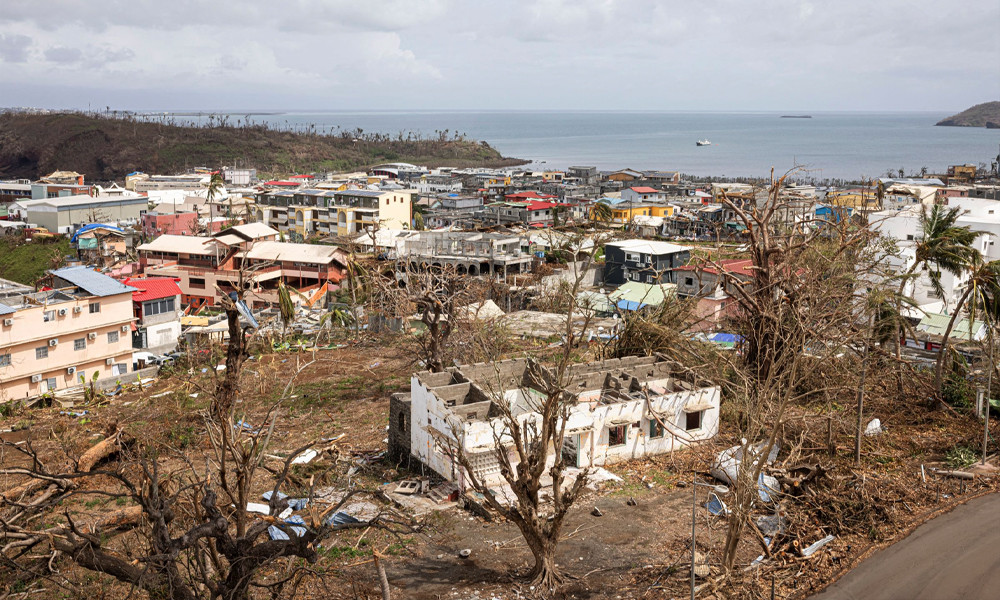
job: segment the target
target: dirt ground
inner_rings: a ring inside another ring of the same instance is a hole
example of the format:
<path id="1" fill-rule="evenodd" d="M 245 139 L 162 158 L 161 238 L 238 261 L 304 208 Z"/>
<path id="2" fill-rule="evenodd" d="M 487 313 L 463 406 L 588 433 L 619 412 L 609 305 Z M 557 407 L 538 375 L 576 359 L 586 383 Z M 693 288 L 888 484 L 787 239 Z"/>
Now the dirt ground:
<path id="1" fill-rule="evenodd" d="M 934 479 L 921 483 L 919 466 L 940 464 L 944 450 L 963 440 L 976 440 L 977 424 L 970 419 L 920 410 L 897 411 L 874 404 L 872 414 L 882 414 L 887 433 L 865 441 L 865 466 L 853 468 L 848 437 L 837 431 L 838 455 L 832 458 L 816 451 L 825 447 L 816 427 L 802 433 L 791 423 L 787 434 L 803 459 L 824 461 L 852 490 L 843 497 L 881 495 L 884 508 L 871 512 L 848 503 L 830 508 L 836 515 L 823 522 L 807 500 L 788 505 L 799 512 L 791 539 L 760 567 L 743 570 L 762 550 L 751 535 L 740 547 L 737 580 L 724 592 L 715 566 L 699 597 L 765 597 L 773 574 L 779 598 L 802 598 L 819 589 L 872 550 L 885 545 L 937 511 L 997 487 L 994 477 L 982 477 L 972 483 Z M 735 441 L 724 424 L 720 437 L 692 450 L 608 467 L 625 481 L 584 495 L 568 516 L 556 559 L 570 577 L 558 597 L 598 599 L 683 597 L 686 593 L 691 535 L 691 477 L 707 480 L 709 459 Z M 244 421 L 259 428 L 267 409 L 288 385 L 289 396 L 280 409 L 271 446 L 279 456 L 310 441 L 343 434 L 338 451 L 348 462 L 322 459 L 296 473 L 302 478 L 313 475 L 331 483 L 340 482 L 353 455 L 385 450 L 389 394 L 406 389 L 416 365 L 413 348 L 402 340 L 389 339 L 309 352 L 268 353 L 246 364 Z M 511 523 L 485 521 L 457 508 L 428 516 L 420 532 L 400 540 L 372 532 L 340 533 L 330 540 L 315 573 L 296 598 L 378 598 L 372 551 L 383 551 L 390 583 L 398 598 L 433 599 L 531 598 L 540 595 L 522 580 L 532 557 Z M 43 458 L 56 462 L 78 456 L 110 431 L 121 427 L 143 441 L 162 447 L 165 468 L 181 468 L 180 453 L 195 454 L 209 449 L 200 412 L 206 405 L 214 371 L 208 366 L 166 375 L 142 391 L 132 391 L 95 405 L 21 410 L 0 418 L 0 437 L 9 442 L 30 442 Z M 63 588 L 42 581 L 34 584 L 30 598 L 117 598 L 127 591 L 120 584 L 62 563 Z M 727 523 L 699 506 L 697 510 L 698 550 L 717 566 Z M 408 476 L 393 465 L 375 463 L 353 476 L 356 484 L 377 488 Z M 112 510 L 121 504 L 83 494 L 63 508 L 80 518 Z M 838 532 L 837 539 L 810 560 L 801 559 L 794 551 L 832 531 Z M 6 468 L 25 460 L 5 450 L 0 462 Z M 13 476 L 0 476 L 0 490 L 7 490 L 23 480 Z M 803 407 L 798 415 L 803 423 L 816 417 L 814 408 Z M 467 559 L 457 557 L 462 548 L 473 551 Z M 0 582 L 11 573 L 0 569 Z M 596 505 L 604 516 L 590 514 Z M 699 505 L 708 498 L 699 491 Z"/>

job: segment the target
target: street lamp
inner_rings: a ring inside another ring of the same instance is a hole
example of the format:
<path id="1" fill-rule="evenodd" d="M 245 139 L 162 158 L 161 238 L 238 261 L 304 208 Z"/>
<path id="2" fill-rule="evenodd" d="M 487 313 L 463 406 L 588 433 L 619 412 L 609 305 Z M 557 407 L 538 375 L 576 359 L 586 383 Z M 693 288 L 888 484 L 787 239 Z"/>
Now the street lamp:
<path id="1" fill-rule="evenodd" d="M 692 480 L 693 497 L 692 512 L 692 546 L 690 580 L 690 596 L 691 600 L 695 600 L 695 588 L 696 584 L 695 580 L 696 544 L 696 527 L 697 487 L 700 486 L 712 489 L 718 494 L 725 494 L 729 492 L 729 487 L 722 485 L 716 485 L 704 483 Z"/>

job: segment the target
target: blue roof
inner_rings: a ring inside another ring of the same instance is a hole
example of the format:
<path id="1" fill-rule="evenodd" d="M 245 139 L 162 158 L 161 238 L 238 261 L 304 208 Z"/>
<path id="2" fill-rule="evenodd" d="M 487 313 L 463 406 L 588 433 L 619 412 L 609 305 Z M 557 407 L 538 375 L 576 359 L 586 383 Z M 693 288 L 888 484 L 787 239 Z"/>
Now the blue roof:
<path id="1" fill-rule="evenodd" d="M 619 309 L 630 311 L 634 311 L 638 310 L 643 307 L 647 306 L 647 304 L 623 299 L 619 301 L 616 305 Z"/>
<path id="2" fill-rule="evenodd" d="M 77 230 L 71 238 L 70 242 L 75 243 L 79 235 L 88 231 L 95 229 L 107 229 L 123 233 L 125 233 L 123 229 L 109 225 L 97 223 L 91 223 L 84 226 Z"/>
<path id="3" fill-rule="evenodd" d="M 134 287 L 127 286 L 110 277 L 83 266 L 73 266 L 49 271 L 49 273 L 74 285 L 95 296 L 102 297 L 137 291 Z"/>
<path id="4" fill-rule="evenodd" d="M 15 309 L 8 306 L 4 304 L 0 303 L 0 315 L 11 314 L 15 313 L 16 311 Z"/>

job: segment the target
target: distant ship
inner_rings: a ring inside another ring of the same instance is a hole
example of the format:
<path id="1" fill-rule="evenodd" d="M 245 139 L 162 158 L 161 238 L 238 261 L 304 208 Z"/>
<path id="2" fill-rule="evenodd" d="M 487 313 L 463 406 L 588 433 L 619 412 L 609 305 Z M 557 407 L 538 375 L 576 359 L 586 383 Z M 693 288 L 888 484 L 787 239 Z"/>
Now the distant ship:
<path id="1" fill-rule="evenodd" d="M 706 139 L 702 139 L 704 140 L 698 140 L 696 143 L 697 146 L 706 146 L 711 145 L 710 141 Z"/>
<path id="2" fill-rule="evenodd" d="M 781 118 L 788 118 L 807 119 L 812 118 L 812 116 L 810 115 L 781 115 L 780 119 Z"/>

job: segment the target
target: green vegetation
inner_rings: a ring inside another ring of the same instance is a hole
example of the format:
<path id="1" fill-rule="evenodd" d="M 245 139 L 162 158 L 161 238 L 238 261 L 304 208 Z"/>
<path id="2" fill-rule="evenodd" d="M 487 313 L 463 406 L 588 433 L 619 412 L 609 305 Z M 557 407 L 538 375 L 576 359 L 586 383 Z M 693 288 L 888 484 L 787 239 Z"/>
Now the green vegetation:
<path id="1" fill-rule="evenodd" d="M 30 242 L 26 242 L 19 238 L 4 239 L 0 237 L 0 278 L 7 279 L 27 285 L 34 285 L 37 280 L 44 275 L 46 270 L 60 267 L 63 263 L 66 256 L 72 252 L 68 239 L 62 236 L 56 236 L 48 238 L 37 238 Z"/>
<path id="2" fill-rule="evenodd" d="M 962 112 L 947 118 L 937 123 L 938 126 L 986 127 L 993 127 L 1000 128 L 1000 101 L 992 101 L 976 105 Z"/>
<path id="3" fill-rule="evenodd" d="M 76 113 L 31 114 L 0 113 L 0 166 L 0 176 L 34 178 L 56 170 L 70 170 L 84 173 L 90 180 L 119 179 L 136 170 L 154 173 L 178 172 L 194 165 L 214 166 L 237 163 L 256 168 L 263 174 L 281 175 L 294 172 L 347 171 L 374 164 L 401 161 L 430 166 L 495 167 L 523 164 L 521 160 L 505 158 L 491 146 L 446 131 L 429 138 L 400 133 L 395 136 L 354 131 L 341 131 L 335 134 L 285 131 L 239 120 L 232 124 L 226 116 L 210 119 L 210 125 L 199 127 L 160 118 L 131 115 L 111 116 Z"/>
<path id="4" fill-rule="evenodd" d="M 977 451 L 967 446 L 957 445 L 946 452 L 945 459 L 948 466 L 955 469 L 965 468 L 975 463 L 978 459 Z"/>

